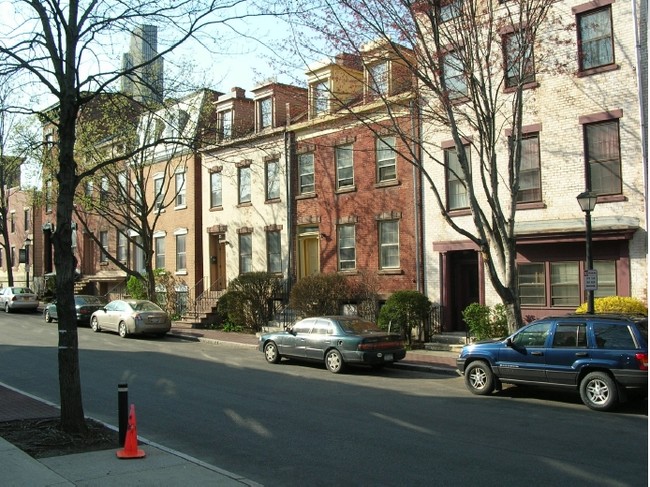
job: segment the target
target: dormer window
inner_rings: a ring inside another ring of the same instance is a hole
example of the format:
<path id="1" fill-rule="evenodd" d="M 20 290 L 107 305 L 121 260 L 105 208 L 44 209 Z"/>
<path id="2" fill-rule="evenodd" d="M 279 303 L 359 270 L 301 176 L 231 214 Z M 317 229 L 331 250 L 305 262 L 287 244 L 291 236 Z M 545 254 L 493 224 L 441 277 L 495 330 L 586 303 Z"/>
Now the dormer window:
<path id="1" fill-rule="evenodd" d="M 232 110 L 226 110 L 218 113 L 218 132 L 220 140 L 229 139 L 232 137 Z"/>
<path id="2" fill-rule="evenodd" d="M 328 80 L 315 83 L 310 86 L 311 90 L 312 104 L 312 113 L 314 117 L 328 113 L 329 105 L 329 91 Z"/>
<path id="3" fill-rule="evenodd" d="M 369 93 L 372 96 L 387 96 L 389 91 L 388 68 L 388 61 L 381 61 L 371 65 L 367 69 Z"/>
<path id="4" fill-rule="evenodd" d="M 272 98 L 268 97 L 263 99 L 258 102 L 259 130 L 263 130 L 272 127 Z"/>

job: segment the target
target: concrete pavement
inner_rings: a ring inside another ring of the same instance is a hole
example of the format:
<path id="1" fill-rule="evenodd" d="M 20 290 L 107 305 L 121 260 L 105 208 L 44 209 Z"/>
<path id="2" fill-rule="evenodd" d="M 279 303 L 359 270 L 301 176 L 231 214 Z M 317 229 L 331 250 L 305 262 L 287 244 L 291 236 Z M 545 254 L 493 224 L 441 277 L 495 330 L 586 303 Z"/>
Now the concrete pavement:
<path id="1" fill-rule="evenodd" d="M 138 459 L 118 459 L 116 453 L 119 449 L 107 450 L 37 459 L 33 458 L 0 436 L 0 471 L 2 475 L 2 485 L 9 487 L 84 486 L 110 487 L 127 485 L 154 486 L 259 486 L 258 483 L 150 441 L 138 436 L 139 448 L 145 451 L 146 457 Z M 0 383 L 0 421 L 56 417 L 60 415 L 58 406 Z M 404 360 L 394 365 L 398 367 L 447 373 L 455 373 L 455 352 L 408 351 Z M 217 344 L 226 343 L 249 347 L 257 347 L 257 336 L 235 333 L 230 333 L 214 330 L 201 330 L 176 327 L 171 330 L 171 336 Z"/>

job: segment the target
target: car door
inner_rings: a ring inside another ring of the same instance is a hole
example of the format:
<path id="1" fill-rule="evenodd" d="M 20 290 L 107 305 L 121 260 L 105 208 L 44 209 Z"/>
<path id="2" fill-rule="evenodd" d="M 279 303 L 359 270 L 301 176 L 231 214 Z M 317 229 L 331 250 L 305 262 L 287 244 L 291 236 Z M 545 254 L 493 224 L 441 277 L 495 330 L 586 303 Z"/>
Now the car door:
<path id="1" fill-rule="evenodd" d="M 117 331 L 119 322 L 124 305 L 123 301 L 114 301 L 105 306 L 106 313 L 102 317 L 102 321 L 100 321 L 101 327 L 108 330 L 113 331 Z"/>
<path id="2" fill-rule="evenodd" d="M 306 358 L 306 344 L 313 325 L 313 320 L 303 320 L 292 327 L 291 331 L 286 335 L 283 338 L 282 342 L 278 346 L 281 355 L 299 358 Z"/>
<path id="3" fill-rule="evenodd" d="M 590 353 L 587 347 L 586 327 L 586 323 L 566 323 L 558 322 L 555 328 L 551 339 L 550 346 L 546 351 L 546 365 L 547 381 L 550 383 L 564 385 L 576 385 L 578 376 L 580 363 L 590 360 Z"/>
<path id="4" fill-rule="evenodd" d="M 500 377 L 505 380 L 509 379 L 518 381 L 541 382 L 546 382 L 545 363 L 545 352 L 550 333 L 552 321 L 535 323 L 526 327 L 512 337 L 503 348 L 499 350 L 497 365 Z"/>
<path id="5" fill-rule="evenodd" d="M 308 359 L 319 360 L 323 360 L 325 349 L 329 348 L 331 342 L 332 330 L 332 326 L 328 319 L 317 319 L 308 336 L 306 342 L 306 356 Z"/>

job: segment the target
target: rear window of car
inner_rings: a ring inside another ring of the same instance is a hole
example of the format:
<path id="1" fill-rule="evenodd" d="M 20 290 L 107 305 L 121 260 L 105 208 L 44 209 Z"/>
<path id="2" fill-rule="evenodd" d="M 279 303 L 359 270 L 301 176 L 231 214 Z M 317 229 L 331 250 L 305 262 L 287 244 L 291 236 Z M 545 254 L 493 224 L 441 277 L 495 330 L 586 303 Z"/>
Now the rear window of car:
<path id="1" fill-rule="evenodd" d="M 377 325 L 371 322 L 366 321 L 359 319 L 340 319 L 339 323 L 344 332 L 353 334 L 362 333 L 373 332 L 377 332 L 381 331 Z"/>
<path id="2" fill-rule="evenodd" d="M 83 297 L 77 297 L 77 300 L 79 304 L 105 304 L 105 302 L 102 298 L 98 297 L 90 296 L 85 296 Z"/>
<path id="3" fill-rule="evenodd" d="M 637 348 L 633 337 L 627 324 L 618 324 L 594 323 L 593 326 L 597 348 L 602 349 L 607 349 L 628 350 Z"/>
<path id="4" fill-rule="evenodd" d="M 639 331 L 644 340 L 645 340 L 646 344 L 648 343 L 648 324 L 647 320 L 643 320 L 636 323 L 637 328 Z"/>
<path id="5" fill-rule="evenodd" d="M 146 301 L 142 301 L 144 302 L 131 303 L 131 307 L 136 311 L 161 311 L 161 308 L 160 308 L 155 304 L 151 302 Z"/>

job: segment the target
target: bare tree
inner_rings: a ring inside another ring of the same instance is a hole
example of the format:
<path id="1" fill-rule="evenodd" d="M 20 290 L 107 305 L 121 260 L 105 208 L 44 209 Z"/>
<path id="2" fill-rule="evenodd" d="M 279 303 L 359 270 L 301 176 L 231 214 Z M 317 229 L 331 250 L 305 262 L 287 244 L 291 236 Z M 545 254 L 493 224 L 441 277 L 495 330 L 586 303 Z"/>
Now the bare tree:
<path id="1" fill-rule="evenodd" d="M 54 98 L 55 108 L 42 114 L 56 129 L 56 180 L 59 186 L 56 201 L 56 231 L 53 238 L 57 283 L 59 340 L 58 353 L 62 428 L 71 433 L 86 430 L 82 401 L 78 353 L 78 339 L 73 294 L 75 268 L 72 247 L 72 217 L 76 190 L 80 181 L 94 172 L 121 159 L 108 158 L 103 165 L 81 173 L 76 151 L 77 123 L 81 110 L 123 76 L 136 76 L 139 70 L 155 62 L 207 27 L 216 29 L 236 16 L 242 17 L 236 10 L 244 1 L 229 2 L 218 0 L 175 0 L 119 2 L 36 0 L 12 1 L 13 16 L 9 16 L 14 25 L 0 27 L 12 35 L 5 35 L 0 42 L 0 76 L 19 74 L 40 93 L 46 92 Z M 104 65 L 106 47 L 144 23 L 163 25 L 170 29 L 164 47 L 153 58 L 127 68 Z"/>
<path id="2" fill-rule="evenodd" d="M 509 327 L 512 331 L 522 325 L 517 276 L 514 226 L 517 201 L 521 182 L 522 144 L 522 124 L 528 99 L 534 95 L 530 88 L 535 85 L 535 74 L 541 70 L 562 68 L 553 64 L 552 50 L 560 46 L 553 33 L 561 30 L 552 13 L 553 0 L 520 0 L 516 2 L 501 2 L 486 0 L 452 0 L 445 2 L 434 0 L 343 0 L 331 1 L 300 1 L 302 14 L 294 17 L 294 32 L 321 32 L 320 43 L 305 34 L 294 37 L 293 44 L 298 54 L 307 60 L 322 55 L 324 45 L 339 52 L 353 53 L 362 57 L 369 44 L 381 45 L 408 70 L 406 74 L 416 81 L 410 111 L 420 119 L 421 131 L 416 134 L 402 130 L 396 122 L 392 128 L 404 141 L 408 152 L 405 157 L 420 168 L 440 213 L 449 226 L 475 244 L 482 254 L 486 272 L 494 289 L 508 310 Z M 444 170 L 451 172 L 461 188 L 471 215 L 471 225 L 463 225 L 453 218 L 446 203 L 446 181 Z M 442 152 L 436 134 L 449 133 L 455 145 L 456 164 L 451 165 L 438 155 Z M 398 120 L 399 110 L 405 110 L 389 93 L 376 90 L 392 120 Z M 368 84 L 379 87 L 383 80 L 368 69 Z M 503 133 L 507 133 L 508 156 L 503 156 Z M 357 118 L 360 112 L 349 110 Z"/>

